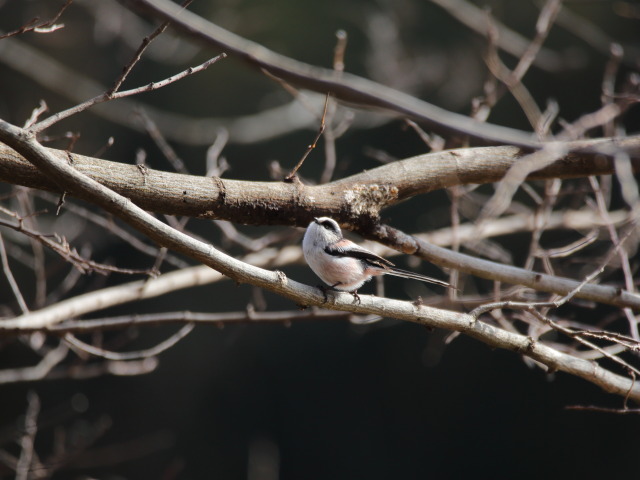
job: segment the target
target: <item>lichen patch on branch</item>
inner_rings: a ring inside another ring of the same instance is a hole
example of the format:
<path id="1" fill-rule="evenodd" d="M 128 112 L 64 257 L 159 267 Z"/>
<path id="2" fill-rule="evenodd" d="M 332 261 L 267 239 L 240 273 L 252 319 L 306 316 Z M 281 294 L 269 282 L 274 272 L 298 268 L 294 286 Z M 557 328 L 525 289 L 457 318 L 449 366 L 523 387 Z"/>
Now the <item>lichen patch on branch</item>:
<path id="1" fill-rule="evenodd" d="M 377 218 L 381 209 L 398 199 L 399 190 L 395 185 L 387 184 L 356 184 L 344 191 L 344 196 L 345 204 L 349 210 L 349 213 L 354 216 L 364 216 L 370 218 Z"/>

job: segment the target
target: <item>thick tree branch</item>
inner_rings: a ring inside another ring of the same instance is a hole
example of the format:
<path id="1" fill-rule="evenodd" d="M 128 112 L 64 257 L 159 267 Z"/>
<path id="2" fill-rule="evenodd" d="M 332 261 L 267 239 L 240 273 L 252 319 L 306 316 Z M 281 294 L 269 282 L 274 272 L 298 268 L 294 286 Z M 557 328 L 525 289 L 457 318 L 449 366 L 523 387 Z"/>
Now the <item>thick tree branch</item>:
<path id="1" fill-rule="evenodd" d="M 91 199 L 94 203 L 117 216 L 159 244 L 185 254 L 239 281 L 262 287 L 304 305 L 314 305 L 337 310 L 379 315 L 462 332 L 495 347 L 504 348 L 527 356 L 546 365 L 553 370 L 560 370 L 583 378 L 610 392 L 640 401 L 640 387 L 634 380 L 612 373 L 593 362 L 557 351 L 524 335 L 510 332 L 478 321 L 470 315 L 431 308 L 408 302 L 362 295 L 360 303 L 354 303 L 351 295 L 346 293 L 334 293 L 327 302 L 318 290 L 288 279 L 282 272 L 271 272 L 246 264 L 216 250 L 213 246 L 205 244 L 169 227 L 121 196 L 80 172 L 66 161 L 58 157 L 43 147 L 29 133 L 0 120 L 0 140 L 8 144 L 53 179 L 63 190 L 76 192 Z M 18 319 L 2 321 L 2 326 L 9 329 L 24 327 Z"/>
<path id="2" fill-rule="evenodd" d="M 389 164 L 324 185 L 311 186 L 298 183 L 241 181 L 211 177 L 190 176 L 160 171 L 49 149 L 50 153 L 65 161 L 71 161 L 76 169 L 110 189 L 128 198 L 143 209 L 158 213 L 230 220 L 246 224 L 279 224 L 305 226 L 313 216 L 329 215 L 343 222 L 354 225 L 374 222 L 382 209 L 418 195 L 457 185 L 490 183 L 501 179 L 510 168 L 523 160 L 521 151 L 516 147 L 503 146 L 460 149 L 422 155 Z M 628 154 L 634 170 L 640 170 L 640 135 L 623 139 L 600 139 L 568 143 L 570 154 L 546 167 L 529 175 L 529 179 L 567 178 L 614 173 L 614 162 L 608 155 L 622 151 Z M 61 191 L 52 178 L 38 170 L 14 150 L 0 143 L 0 181 L 57 192 Z M 85 199 L 80 191 L 69 191 L 71 195 Z"/>

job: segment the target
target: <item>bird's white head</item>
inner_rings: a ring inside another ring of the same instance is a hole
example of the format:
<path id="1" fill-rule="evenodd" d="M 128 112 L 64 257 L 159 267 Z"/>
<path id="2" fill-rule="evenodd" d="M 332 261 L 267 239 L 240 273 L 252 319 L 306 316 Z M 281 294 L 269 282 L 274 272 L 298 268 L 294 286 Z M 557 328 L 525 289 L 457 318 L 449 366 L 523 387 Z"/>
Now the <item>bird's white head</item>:
<path id="1" fill-rule="evenodd" d="M 337 242 L 343 238 L 340 227 L 336 221 L 328 217 L 317 217 L 308 226 L 305 234 L 304 243 L 308 246 L 323 247 Z"/>

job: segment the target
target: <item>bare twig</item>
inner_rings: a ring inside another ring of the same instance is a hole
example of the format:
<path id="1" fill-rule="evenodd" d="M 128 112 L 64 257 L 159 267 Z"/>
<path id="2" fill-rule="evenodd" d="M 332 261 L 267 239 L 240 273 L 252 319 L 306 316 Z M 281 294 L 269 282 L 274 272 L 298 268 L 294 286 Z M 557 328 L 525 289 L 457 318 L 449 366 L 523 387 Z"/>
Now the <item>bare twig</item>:
<path id="1" fill-rule="evenodd" d="M 37 133 L 41 132 L 59 121 L 81 112 L 95 105 L 108 101 L 135 95 L 140 93 L 153 91 L 180 80 L 188 76 L 205 70 L 218 61 L 226 57 L 225 52 L 195 67 L 191 67 L 177 74 L 160 81 L 151 83 L 144 86 L 124 91 L 117 91 L 110 95 L 106 92 L 75 106 L 51 116 L 37 123 L 30 128 L 30 131 Z"/>
<path id="2" fill-rule="evenodd" d="M 603 356 L 622 366 L 632 375 L 635 384 L 635 375 L 640 375 L 640 371 L 619 357 L 608 352 L 604 349 L 583 338 L 585 331 L 571 329 L 563 326 L 538 311 L 535 303 L 526 303 L 505 301 L 507 302 L 498 302 L 494 304 L 488 304 L 480 307 L 471 312 L 470 315 L 475 318 L 495 308 L 512 308 L 525 310 L 538 319 L 552 328 L 576 340 L 580 343 L 598 352 Z M 628 348 L 626 344 L 620 343 L 617 338 L 603 334 L 596 337 L 602 339 L 609 339 Z M 640 342 L 635 342 L 632 348 L 637 350 L 640 345 Z M 592 333 L 590 336 L 595 337 Z"/>
<path id="3" fill-rule="evenodd" d="M 487 35 L 486 11 L 470 2 L 462 0 L 430 0 L 446 10 L 451 15 L 471 29 L 483 36 Z M 516 32 L 510 29 L 501 23 L 494 21 L 493 26 L 497 31 L 499 41 L 496 46 L 517 58 L 522 58 L 527 50 L 531 48 L 531 42 Z M 549 49 L 540 47 L 538 52 L 533 56 L 533 63 L 539 68 L 553 72 L 572 67 L 563 56 Z"/>
<path id="4" fill-rule="evenodd" d="M 26 303 L 18 285 L 12 272 L 9 264 L 3 239 L 0 232 L 0 259 L 5 277 L 9 284 L 13 294 L 23 314 L 29 312 L 29 309 Z"/>
<path id="5" fill-rule="evenodd" d="M 221 177 L 225 171 L 227 171 L 230 167 L 225 158 L 221 156 L 222 151 L 229 140 L 229 131 L 225 128 L 220 128 L 213 143 L 208 147 L 206 155 L 206 164 L 207 168 L 206 172 L 206 176 L 211 177 Z"/>
<path id="6" fill-rule="evenodd" d="M 635 383 L 635 376 L 640 375 L 640 371 L 618 356 L 610 354 L 605 350 L 591 342 L 583 338 L 581 333 L 565 327 L 552 320 L 552 319 L 542 314 L 535 309 L 529 309 L 527 311 L 543 322 L 548 324 L 555 330 L 559 331 L 564 334 L 573 338 L 583 345 L 599 352 L 605 357 L 625 368 L 628 373 L 632 376 L 632 384 Z"/>
<path id="7" fill-rule="evenodd" d="M 0 385 L 5 384 L 50 381 L 65 379 L 84 380 L 99 377 L 106 375 L 121 376 L 135 376 L 147 374 L 152 372 L 158 367 L 159 361 L 157 357 L 151 357 L 140 360 L 122 361 L 110 360 L 85 364 L 71 365 L 59 365 L 51 369 L 44 375 L 40 375 L 39 372 L 35 372 L 31 369 L 38 367 L 30 367 L 13 369 L 0 377 Z M 69 348 L 63 341 L 62 343 L 65 349 Z"/>
<path id="8" fill-rule="evenodd" d="M 43 306 L 46 298 L 47 286 L 47 279 L 45 263 L 45 250 L 43 245 L 37 238 L 30 238 L 29 240 L 33 254 L 34 261 L 33 268 L 35 279 L 35 295 L 33 303 L 35 308 L 39 308 Z M 25 190 L 21 189 L 17 193 L 17 199 L 21 209 L 26 215 L 17 217 L 21 225 L 28 227 L 32 230 L 38 226 L 37 218 L 42 212 L 35 211 L 35 207 L 33 199 Z"/>
<path id="9" fill-rule="evenodd" d="M 44 100 L 40 100 L 39 107 L 35 108 L 32 112 L 31 116 L 29 118 L 25 123 L 24 128 L 28 129 L 35 123 L 36 123 L 39 117 L 48 110 L 48 106 Z"/>
<path id="10" fill-rule="evenodd" d="M 26 24 L 14 31 L 1 35 L 0 36 L 0 40 L 6 38 L 32 31 L 39 33 L 49 33 L 64 27 L 64 25 L 57 25 L 55 24 L 72 2 L 74 0 L 66 0 L 66 1 L 54 16 L 49 20 L 38 23 L 39 19 L 37 17 L 33 19 Z"/>
<path id="11" fill-rule="evenodd" d="M 92 261 L 81 257 L 75 249 L 71 248 L 65 239 L 53 234 L 54 239 L 25 227 L 20 219 L 17 223 L 4 220 L 0 220 L 0 226 L 7 227 L 24 234 L 40 243 L 58 254 L 66 260 L 71 263 L 83 273 L 94 271 L 101 274 L 107 274 L 113 272 L 128 274 L 139 274 L 150 275 L 149 270 L 131 269 L 121 268 Z"/>
<path id="12" fill-rule="evenodd" d="M 618 44 L 612 44 L 610 48 L 610 58 L 605 68 L 602 85 L 602 99 L 603 106 L 606 105 L 613 104 L 615 95 L 615 83 L 621 60 L 623 53 L 622 47 Z M 615 124 L 611 121 L 604 124 L 604 131 L 607 136 L 611 136 L 615 135 Z"/>
<path id="13" fill-rule="evenodd" d="M 169 21 L 165 21 L 153 32 L 149 35 L 145 37 L 135 53 L 129 64 L 125 66 L 122 73 L 115 82 L 113 86 L 106 92 L 107 96 L 111 96 L 118 91 L 125 80 L 134 67 L 141 58 L 144 52 L 153 41 L 156 38 L 164 32 L 170 23 Z M 191 1 L 182 3 L 183 8 L 187 6 Z"/>
<path id="14" fill-rule="evenodd" d="M 187 174 L 188 172 L 184 162 L 166 140 L 152 119 L 148 116 L 144 110 L 138 109 L 135 113 L 140 117 L 145 129 L 154 142 L 158 147 L 165 157 L 170 163 L 176 172 Z"/>
<path id="15" fill-rule="evenodd" d="M 640 408 L 609 408 L 597 406 L 577 405 L 570 406 L 566 406 L 565 410 L 584 411 L 597 412 L 601 413 L 614 414 L 623 414 L 621 415 L 630 414 L 640 414 Z"/>
<path id="16" fill-rule="evenodd" d="M 524 76 L 539 54 L 542 46 L 548 35 L 562 6 L 562 0 L 547 0 L 542 8 L 536 23 L 536 34 L 533 40 L 529 44 L 526 49 L 520 57 L 518 64 L 511 74 L 508 83 L 512 85 L 521 81 Z"/>
<path id="17" fill-rule="evenodd" d="M 122 240 L 137 250 L 147 255 L 155 257 L 158 253 L 158 249 L 154 246 L 146 244 L 136 236 L 120 226 L 111 219 L 103 217 L 95 212 L 76 204 L 72 202 L 65 203 L 65 210 L 81 217 L 92 223 L 101 227 Z M 188 263 L 173 255 L 167 255 L 165 260 L 173 266 L 179 268 L 184 268 L 188 266 Z M 47 201 L 53 203 L 58 202 L 58 197 L 44 191 L 35 193 Z"/>
<path id="18" fill-rule="evenodd" d="M 327 93 L 325 100 L 321 121 L 320 127 L 317 135 L 313 143 L 308 146 L 306 151 L 301 158 L 288 175 L 283 179 L 286 181 L 291 181 L 297 174 L 297 172 L 313 149 L 315 149 L 318 142 L 324 132 L 326 127 L 325 120 L 327 113 L 327 109 L 329 101 L 330 95 L 331 94 Z"/>
<path id="19" fill-rule="evenodd" d="M 513 70 L 509 70 L 500 60 L 496 47 L 499 43 L 498 32 L 492 20 L 487 30 L 489 41 L 489 49 L 486 61 L 492 73 L 505 85 L 520 104 L 529 121 L 541 140 L 545 139 L 545 135 L 547 123 L 531 94 L 523 85 L 522 80 L 539 53 L 542 46 L 560 9 L 561 0 L 547 0 L 539 15 L 536 25 L 536 34 L 534 38 L 527 46 L 520 57 L 517 65 Z M 495 92 L 495 96 L 491 98 L 494 105 L 504 92 Z"/>
<path id="20" fill-rule="evenodd" d="M 36 392 L 30 391 L 27 396 L 28 404 L 24 422 L 24 432 L 20 440 L 21 452 L 16 468 L 16 480 L 28 480 L 30 477 L 31 469 L 35 454 L 34 447 L 35 438 L 38 428 L 37 419 L 40 409 L 40 400 Z"/>
<path id="21" fill-rule="evenodd" d="M 195 324 L 191 323 L 187 323 L 180 328 L 180 330 L 167 339 L 158 344 L 153 347 L 147 349 L 123 353 L 108 351 L 86 343 L 80 340 L 71 333 L 67 332 L 64 336 L 64 340 L 74 349 L 83 351 L 95 356 L 101 357 L 109 360 L 124 361 L 144 359 L 158 355 L 176 344 L 193 330 Z"/>
<path id="22" fill-rule="evenodd" d="M 595 242 L 598 238 L 598 231 L 595 229 L 590 231 L 587 235 L 567 245 L 560 247 L 550 249 L 538 254 L 541 256 L 548 258 L 563 258 L 572 255 Z"/>
<path id="23" fill-rule="evenodd" d="M 589 179 L 595 195 L 599 213 L 605 222 L 613 245 L 612 252 L 617 252 L 619 258 L 623 273 L 627 290 L 631 291 L 635 291 L 635 286 L 628 255 L 626 251 L 622 246 L 622 242 L 628 238 L 636 227 L 635 223 L 628 230 L 623 239 L 620 239 L 618 234 L 609 217 L 609 213 L 605 204 L 605 201 L 596 178 L 592 176 Z M 640 340 L 640 334 L 637 320 L 632 309 L 624 308 L 623 311 L 627 318 L 632 336 L 635 340 Z"/>
<path id="24" fill-rule="evenodd" d="M 192 312 L 188 311 L 180 312 L 168 312 L 132 315 L 73 321 L 66 321 L 48 328 L 47 331 L 56 334 L 65 332 L 80 333 L 130 327 L 134 326 L 157 325 L 168 323 L 180 323 L 209 324 L 220 326 L 225 324 L 246 323 L 274 323 L 289 324 L 294 321 L 323 319 L 328 320 L 352 320 L 356 317 L 352 313 L 329 311 L 312 308 L 306 310 L 258 312 L 252 311 L 247 311 L 216 313 Z"/>
<path id="25" fill-rule="evenodd" d="M 383 225 L 370 232 L 364 232 L 369 238 L 374 238 L 388 246 L 417 256 L 440 266 L 448 268 L 455 268 L 476 275 L 503 282 L 527 286 L 536 290 L 552 292 L 625 307 L 640 308 L 640 294 L 624 291 L 612 286 L 595 285 L 587 283 L 593 278 L 587 276 L 586 281 L 580 282 L 555 276 L 532 272 L 506 265 L 500 265 L 493 262 L 474 257 L 457 252 L 446 250 L 406 234 L 389 226 Z M 593 279 L 601 272 L 595 271 Z"/>
<path id="26" fill-rule="evenodd" d="M 549 262 L 547 261 L 548 257 L 544 255 L 538 255 L 541 250 L 540 245 L 540 239 L 544 230 L 549 217 L 550 217 L 562 184 L 562 180 L 556 179 L 545 182 L 545 192 L 544 199 L 539 200 L 534 198 L 538 203 L 538 207 L 534 215 L 534 221 L 535 227 L 533 231 L 529 249 L 529 253 L 525 265 L 525 269 L 533 269 L 535 257 L 540 256 L 544 259 L 547 266 L 547 273 L 552 273 Z"/>
<path id="27" fill-rule="evenodd" d="M 68 352 L 68 346 L 61 341 L 56 348 L 49 350 L 37 365 L 30 367 L 5 369 L 0 371 L 0 384 L 35 381 L 43 379 L 48 376 L 51 371 L 64 360 Z"/>

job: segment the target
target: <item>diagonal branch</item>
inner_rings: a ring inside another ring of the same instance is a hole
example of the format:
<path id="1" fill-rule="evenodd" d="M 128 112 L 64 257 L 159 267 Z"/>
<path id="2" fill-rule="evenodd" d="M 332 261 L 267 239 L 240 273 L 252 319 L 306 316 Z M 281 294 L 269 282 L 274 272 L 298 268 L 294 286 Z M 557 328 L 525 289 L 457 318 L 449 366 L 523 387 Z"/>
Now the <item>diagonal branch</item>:
<path id="1" fill-rule="evenodd" d="M 344 72 L 337 76 L 334 71 L 303 63 L 276 53 L 259 44 L 245 39 L 216 25 L 189 11 L 183 10 L 177 5 L 167 0 L 121 0 L 124 4 L 148 13 L 165 21 L 171 21 L 172 27 L 213 47 L 224 50 L 230 55 L 239 57 L 253 67 L 265 70 L 271 74 L 293 85 L 323 93 L 330 92 L 336 99 L 363 107 L 374 107 L 404 116 L 408 116 L 439 133 L 467 135 L 483 142 L 515 145 L 531 149 L 539 148 L 541 144 L 533 139 L 533 134 L 497 125 L 479 122 L 463 115 L 450 112 L 412 96 L 358 76 Z"/>
<path id="2" fill-rule="evenodd" d="M 56 302 L 56 303 L 16 318 L 21 324 L 29 326 L 15 330 L 16 334 L 46 329 L 51 332 L 59 331 L 65 325 L 73 325 L 66 320 L 80 317 L 115 306 L 160 296 L 172 292 L 193 287 L 213 284 L 225 278 L 217 272 L 202 265 L 172 271 L 153 278 L 124 283 L 85 293 Z M 262 267 L 269 266 L 279 268 L 302 261 L 302 252 L 300 246 L 287 246 L 279 249 L 271 248 L 263 248 L 258 252 L 252 253 L 240 258 L 243 262 Z M 492 221 L 488 228 L 483 228 L 480 235 L 485 237 L 501 235 L 534 229 L 535 225 L 524 216 L 519 215 Z M 581 229 L 594 227 L 593 214 L 588 211 L 577 211 L 551 215 L 546 229 L 560 228 Z M 440 230 L 414 236 L 428 244 L 449 245 L 452 237 L 450 228 L 445 228 Z M 462 224 L 458 230 L 458 240 L 463 242 L 479 238 L 474 224 Z M 399 255 L 398 251 L 387 249 L 379 243 L 371 242 L 365 247 L 382 256 Z M 611 212 L 612 219 L 622 223 L 627 216 L 623 211 Z M 202 318 L 191 313 L 180 320 L 197 322 Z M 90 329 L 93 321 L 83 321 L 77 330 Z M 135 324 L 143 323 L 147 321 L 145 316 L 136 315 Z M 2 332 L 11 333 L 6 327 Z M 457 301 L 467 304 L 462 298 Z"/>

